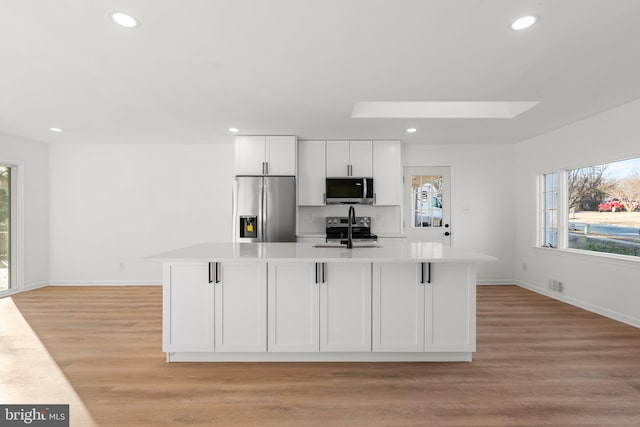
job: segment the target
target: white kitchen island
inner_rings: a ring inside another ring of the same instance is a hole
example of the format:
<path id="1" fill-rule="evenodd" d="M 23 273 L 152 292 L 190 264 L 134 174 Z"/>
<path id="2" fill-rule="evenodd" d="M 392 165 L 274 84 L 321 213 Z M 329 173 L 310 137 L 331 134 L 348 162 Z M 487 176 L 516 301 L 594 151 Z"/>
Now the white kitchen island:
<path id="1" fill-rule="evenodd" d="M 376 248 L 317 248 L 307 243 L 212 243 L 197 245 L 152 256 L 150 260 L 163 262 L 163 349 L 170 361 L 470 361 L 475 350 L 476 300 L 476 263 L 496 261 L 494 257 L 456 249 L 429 242 L 387 242 Z"/>

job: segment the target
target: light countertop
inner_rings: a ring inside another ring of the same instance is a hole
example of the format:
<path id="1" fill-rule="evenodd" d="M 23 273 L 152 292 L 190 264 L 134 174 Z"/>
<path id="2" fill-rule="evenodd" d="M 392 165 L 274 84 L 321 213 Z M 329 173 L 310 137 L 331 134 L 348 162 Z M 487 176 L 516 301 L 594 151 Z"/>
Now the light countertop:
<path id="1" fill-rule="evenodd" d="M 469 251 L 444 246 L 440 243 L 407 241 L 393 241 L 391 242 L 381 242 L 381 247 L 373 248 L 316 248 L 310 243 L 205 243 L 157 254 L 146 258 L 151 261 L 170 262 L 186 262 L 239 261 L 248 262 L 257 261 L 340 262 L 356 261 L 373 262 L 492 262 L 498 260 L 495 257 Z"/>

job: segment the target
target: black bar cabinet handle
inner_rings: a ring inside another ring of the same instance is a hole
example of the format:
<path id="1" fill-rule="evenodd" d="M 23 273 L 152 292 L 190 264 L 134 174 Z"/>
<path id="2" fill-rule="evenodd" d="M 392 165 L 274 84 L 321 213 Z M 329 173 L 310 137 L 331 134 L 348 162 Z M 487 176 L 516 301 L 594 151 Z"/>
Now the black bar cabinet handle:
<path id="1" fill-rule="evenodd" d="M 431 262 L 428 262 L 427 264 L 428 272 L 427 279 L 426 283 L 430 284 L 431 282 Z"/>
<path id="2" fill-rule="evenodd" d="M 208 264 L 208 283 L 213 283 L 213 276 L 212 272 L 213 268 L 213 264 L 214 263 L 210 262 Z"/>
<path id="3" fill-rule="evenodd" d="M 326 263 L 322 263 L 322 283 L 326 283 Z"/>
<path id="4" fill-rule="evenodd" d="M 220 283 L 221 279 L 220 278 L 220 264 L 221 263 L 217 262 L 215 264 L 215 283 Z"/>

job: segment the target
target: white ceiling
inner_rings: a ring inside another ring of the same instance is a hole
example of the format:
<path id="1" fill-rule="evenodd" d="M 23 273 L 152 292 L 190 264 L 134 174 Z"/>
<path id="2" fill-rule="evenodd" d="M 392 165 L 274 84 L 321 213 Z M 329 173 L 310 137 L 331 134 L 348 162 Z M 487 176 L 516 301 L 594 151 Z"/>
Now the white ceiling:
<path id="1" fill-rule="evenodd" d="M 484 0 L 126 0 L 1 0 L 0 5 L 0 131 L 51 142 L 98 143 L 172 142 L 203 143 L 230 140 L 229 126 L 239 127 L 242 134 L 294 134 L 302 138 L 389 138 L 428 143 L 511 143 L 545 132 L 640 97 L 640 0 Z M 362 101 L 540 101 L 539 105 L 512 119 L 372 119 L 350 118 L 355 103 Z M 140 28 L 129 30 L 116 26 L 108 16 L 113 11 L 129 12 L 141 21 Z M 518 33 L 509 28 L 513 18 L 532 13 L 541 16 L 538 25 Z M 51 133 L 48 127 L 63 127 L 64 133 Z M 406 127 L 418 127 L 416 134 L 405 134 Z"/>

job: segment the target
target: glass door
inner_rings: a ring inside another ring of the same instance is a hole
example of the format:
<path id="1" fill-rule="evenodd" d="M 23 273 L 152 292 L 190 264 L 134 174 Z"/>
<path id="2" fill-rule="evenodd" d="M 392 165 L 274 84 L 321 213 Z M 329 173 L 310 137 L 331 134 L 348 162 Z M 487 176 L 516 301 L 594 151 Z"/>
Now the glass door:
<path id="1" fill-rule="evenodd" d="M 404 221 L 405 231 L 410 239 L 441 242 L 447 246 L 451 245 L 450 211 L 450 167 L 405 167 L 404 175 L 405 191 Z"/>
<path id="2" fill-rule="evenodd" d="M 0 292 L 6 291 L 11 288 L 11 273 L 10 269 L 11 263 L 11 237 L 10 233 L 11 227 L 11 168 L 8 166 L 0 165 Z"/>

